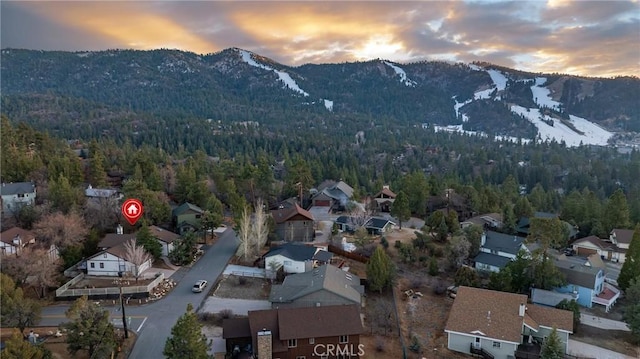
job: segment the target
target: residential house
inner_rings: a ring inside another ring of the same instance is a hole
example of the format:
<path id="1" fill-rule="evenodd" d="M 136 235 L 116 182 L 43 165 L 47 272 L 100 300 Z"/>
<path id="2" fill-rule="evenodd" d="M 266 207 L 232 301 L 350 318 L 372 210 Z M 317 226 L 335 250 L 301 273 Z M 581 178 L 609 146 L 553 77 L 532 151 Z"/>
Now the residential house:
<path id="1" fill-rule="evenodd" d="M 119 191 L 115 189 L 99 188 L 93 188 L 90 183 L 85 190 L 85 196 L 91 199 L 114 199 L 118 200 L 123 198 L 123 194 L 119 192 Z"/>
<path id="2" fill-rule="evenodd" d="M 34 183 L 30 182 L 18 182 L 16 183 L 2 183 L 0 190 L 0 195 L 2 207 L 2 213 L 3 217 L 9 217 L 17 213 L 23 206 L 35 204 L 36 194 L 36 188 Z"/>
<path id="3" fill-rule="evenodd" d="M 228 319 L 223 322 L 223 337 L 227 342 L 227 348 L 233 348 L 237 346 L 239 351 L 250 338 L 255 358 L 260 359 L 299 359 L 348 357 L 358 357 L 364 354 L 359 338 L 364 331 L 360 315 L 359 307 L 354 305 L 287 308 L 255 311 L 248 311 L 248 318 L 238 318 Z"/>
<path id="4" fill-rule="evenodd" d="M 502 214 L 498 213 L 489 213 L 481 215 L 472 217 L 464 221 L 460 222 L 461 229 L 474 225 L 480 226 L 486 230 L 493 230 L 501 228 L 503 224 L 502 221 Z"/>
<path id="5" fill-rule="evenodd" d="M 576 302 L 582 306 L 590 308 L 595 304 L 604 305 L 607 312 L 615 303 L 620 295 L 620 291 L 613 286 L 605 282 L 605 270 L 599 267 L 577 263 L 574 261 L 564 260 L 556 258 L 554 263 L 559 270 L 567 279 L 567 285 L 553 290 L 562 293 L 572 293 L 577 295 Z"/>
<path id="6" fill-rule="evenodd" d="M 189 231 L 196 231 L 200 229 L 201 225 L 201 218 L 204 211 L 196 205 L 186 202 L 181 205 L 177 207 L 172 210 L 172 219 L 173 223 L 179 234 L 183 234 Z"/>
<path id="7" fill-rule="evenodd" d="M 613 229 L 610 234 L 609 240 L 620 249 L 617 260 L 618 262 L 623 263 L 625 259 L 626 252 L 629 248 L 634 232 L 633 230 L 623 229 Z"/>
<path id="8" fill-rule="evenodd" d="M 150 259 L 138 266 L 126 260 L 127 256 L 125 245 L 125 243 L 121 243 L 100 252 L 92 256 L 87 259 L 87 275 L 92 276 L 119 276 L 119 272 L 135 276 L 135 275 L 143 272 L 152 266 L 152 259 Z"/>
<path id="9" fill-rule="evenodd" d="M 467 199 L 461 195 L 457 193 L 452 189 L 445 189 L 441 195 L 427 197 L 427 211 L 429 215 L 436 211 L 443 211 L 446 216 L 451 210 L 455 211 L 460 222 L 472 217 L 475 215 Z"/>
<path id="10" fill-rule="evenodd" d="M 555 327 L 563 345 L 565 353 L 567 353 L 569 335 L 573 333 L 573 313 L 569 311 L 528 304 L 526 295 L 488 290 L 463 286 L 459 288 L 448 318 L 445 328 L 448 338 L 447 347 L 451 350 L 464 353 L 480 355 L 486 358 L 504 359 L 513 358 L 536 358 L 540 351 L 542 343 Z"/>
<path id="11" fill-rule="evenodd" d="M 367 220 L 363 226 L 370 234 L 377 235 L 381 235 L 388 232 L 393 231 L 396 227 L 396 223 L 386 218 L 378 217 L 372 217 Z"/>
<path id="12" fill-rule="evenodd" d="M 571 244 L 571 246 L 579 256 L 588 256 L 594 254 L 598 255 L 605 259 L 616 262 L 624 263 L 625 256 L 627 249 L 618 247 L 618 245 L 609 240 L 610 241 L 604 240 L 594 235 L 578 239 Z"/>
<path id="13" fill-rule="evenodd" d="M 265 268 L 268 274 L 274 275 L 273 270 L 282 268 L 285 273 L 303 273 L 310 270 L 323 263 L 329 263 L 332 257 L 332 253 L 317 247 L 294 243 L 284 243 L 286 244 L 273 248 L 264 255 L 265 261 Z"/>
<path id="14" fill-rule="evenodd" d="M 524 244 L 526 238 L 492 231 L 486 231 L 482 234 L 480 252 L 474 259 L 476 269 L 488 271 L 497 272 L 508 263 L 516 258 L 519 251 L 522 250 L 528 253 L 529 251 Z"/>
<path id="15" fill-rule="evenodd" d="M 388 185 L 384 185 L 381 191 L 376 194 L 373 198 L 374 202 L 375 202 L 377 211 L 382 212 L 390 212 L 393 203 L 397 195 L 391 191 Z"/>
<path id="16" fill-rule="evenodd" d="M 275 222 L 275 233 L 281 240 L 290 241 L 297 241 L 308 242 L 314 240 L 314 219 L 312 214 L 308 211 L 303 209 L 296 202 L 291 206 L 287 207 L 283 206 L 271 212 Z"/>
<path id="17" fill-rule="evenodd" d="M 347 204 L 353 197 L 354 189 L 342 181 L 335 182 L 331 181 L 326 181 L 325 183 L 321 184 L 312 199 L 312 206 L 328 207 L 340 211 L 345 209 Z"/>
<path id="18" fill-rule="evenodd" d="M 152 235 L 162 246 L 162 255 L 167 256 L 172 251 L 174 247 L 173 242 L 181 237 L 177 234 L 168 230 L 155 226 L 150 226 L 149 228 Z"/>
<path id="19" fill-rule="evenodd" d="M 357 220 L 356 219 L 350 216 L 339 216 L 334 222 L 339 231 L 354 232 L 356 228 L 355 222 L 356 224 Z"/>
<path id="20" fill-rule="evenodd" d="M 19 227 L 14 227 L 0 233 L 0 255 L 19 254 L 22 248 L 30 244 L 35 244 L 35 235 L 31 231 L 23 229 Z"/>
<path id="21" fill-rule="evenodd" d="M 136 241 L 136 237 L 135 233 L 127 234 L 123 234 L 123 227 L 119 224 L 116 229 L 116 233 L 109 233 L 104 236 L 98 243 L 97 247 L 102 250 L 106 250 L 107 249 L 124 243 L 131 239 Z"/>
<path id="22" fill-rule="evenodd" d="M 339 305 L 361 305 L 364 292 L 364 287 L 361 283 L 360 278 L 337 267 L 330 265 L 324 265 L 307 272 L 296 274 L 292 274 L 286 277 L 281 285 L 273 285 L 270 294 L 269 299 L 272 304 L 272 308 L 313 307 Z"/>

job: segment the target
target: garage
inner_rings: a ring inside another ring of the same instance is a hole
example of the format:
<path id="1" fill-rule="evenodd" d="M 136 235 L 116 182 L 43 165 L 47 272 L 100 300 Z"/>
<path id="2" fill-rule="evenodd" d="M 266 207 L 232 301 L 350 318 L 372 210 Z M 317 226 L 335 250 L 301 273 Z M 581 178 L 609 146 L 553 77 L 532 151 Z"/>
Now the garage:
<path id="1" fill-rule="evenodd" d="M 597 254 L 597 250 L 595 249 L 581 247 L 577 247 L 577 254 L 581 256 L 585 256 L 586 257 L 592 254 Z"/>

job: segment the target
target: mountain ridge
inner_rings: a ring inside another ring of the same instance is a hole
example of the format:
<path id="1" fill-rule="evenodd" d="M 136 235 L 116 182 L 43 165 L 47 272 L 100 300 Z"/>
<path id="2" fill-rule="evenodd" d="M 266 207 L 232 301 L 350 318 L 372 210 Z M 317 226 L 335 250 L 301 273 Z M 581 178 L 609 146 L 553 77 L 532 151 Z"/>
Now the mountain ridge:
<path id="1" fill-rule="evenodd" d="M 580 143 L 602 145 L 615 134 L 640 133 L 640 80 L 635 77 L 597 78 L 555 74 L 537 74 L 484 63 L 449 63 L 441 61 L 402 63 L 380 59 L 357 62 L 289 66 L 247 50 L 231 48 L 204 55 L 176 50 L 114 50 L 77 52 L 1 49 L 2 95 L 3 105 L 19 98 L 36 94 L 76 98 L 119 109 L 144 113 L 173 112 L 214 119 L 247 120 L 269 111 L 283 111 L 304 118 L 357 115 L 388 119 L 405 124 L 428 124 L 434 126 L 458 126 L 455 130 L 517 138 L 564 141 L 570 146 Z M 584 120 L 604 129 L 606 133 L 590 127 L 593 132 L 590 138 L 575 128 L 587 124 Z M 18 119 L 35 118 L 35 114 L 24 116 L 11 112 L 11 116 Z"/>

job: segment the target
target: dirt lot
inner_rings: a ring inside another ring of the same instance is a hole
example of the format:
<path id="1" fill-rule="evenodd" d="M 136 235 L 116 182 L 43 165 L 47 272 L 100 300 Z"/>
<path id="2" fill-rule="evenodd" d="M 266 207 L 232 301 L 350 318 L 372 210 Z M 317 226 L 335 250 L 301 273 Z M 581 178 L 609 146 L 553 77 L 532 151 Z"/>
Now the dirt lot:
<path id="1" fill-rule="evenodd" d="M 233 275 L 229 275 L 221 280 L 214 292 L 213 295 L 221 298 L 229 298 L 252 299 L 260 300 L 261 299 L 268 299 L 271 287 L 271 283 L 267 280 L 260 278 L 241 277 Z"/>
<path id="2" fill-rule="evenodd" d="M 56 337 L 52 335 L 59 329 L 56 327 L 37 327 L 33 328 L 27 328 L 24 332 L 28 333 L 32 329 L 39 335 L 39 338 L 46 338 L 44 345 L 47 349 L 51 350 L 54 359 L 89 359 L 89 355 L 84 351 L 77 352 L 75 355 L 71 355 L 67 350 L 66 339 L 64 335 L 61 337 Z M 125 359 L 136 341 L 136 335 L 130 332 L 129 337 L 122 347 L 119 353 L 115 353 L 113 359 Z M 18 329 L 6 328 L 1 328 L 1 335 L 2 341 L 9 339 L 14 331 Z"/>
<path id="3" fill-rule="evenodd" d="M 571 335 L 571 339 L 580 341 L 634 357 L 640 357 L 640 348 L 636 345 L 631 344 L 631 334 L 628 332 L 613 330 L 605 330 L 581 324 L 580 324 L 575 334 Z"/>
<path id="4" fill-rule="evenodd" d="M 118 279 L 110 278 L 100 278 L 92 277 L 90 278 L 85 278 L 81 280 L 77 283 L 72 288 L 80 289 L 87 288 L 99 288 L 118 287 Z M 145 286 L 152 282 L 155 279 L 139 279 L 136 283 L 135 279 L 126 279 L 128 280 L 123 280 L 122 285 L 125 286 Z"/>

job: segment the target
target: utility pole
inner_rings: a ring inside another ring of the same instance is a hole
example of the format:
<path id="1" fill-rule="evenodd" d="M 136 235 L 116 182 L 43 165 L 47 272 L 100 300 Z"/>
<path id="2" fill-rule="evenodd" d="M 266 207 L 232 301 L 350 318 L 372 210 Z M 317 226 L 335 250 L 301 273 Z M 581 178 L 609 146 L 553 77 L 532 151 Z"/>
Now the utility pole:
<path id="1" fill-rule="evenodd" d="M 122 319 L 124 331 L 124 338 L 127 339 L 128 337 L 128 332 L 127 323 L 126 319 L 124 301 L 123 302 L 122 282 L 123 272 L 119 270 L 118 274 L 119 278 L 118 282 L 119 284 L 119 294 L 121 306 L 122 314 Z"/>

